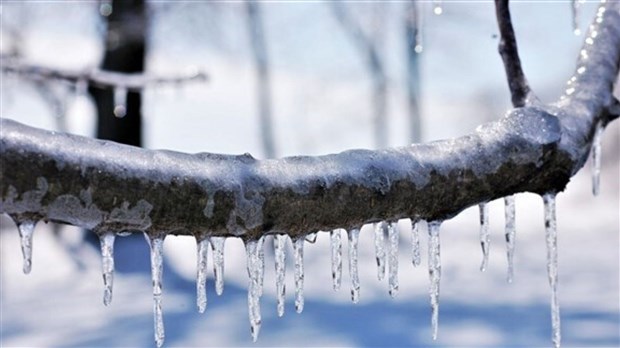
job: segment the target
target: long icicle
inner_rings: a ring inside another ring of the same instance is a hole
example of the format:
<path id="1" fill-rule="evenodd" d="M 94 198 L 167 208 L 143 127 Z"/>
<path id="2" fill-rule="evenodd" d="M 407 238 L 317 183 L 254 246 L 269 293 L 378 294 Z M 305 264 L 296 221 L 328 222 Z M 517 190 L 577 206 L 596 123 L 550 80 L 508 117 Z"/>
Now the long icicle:
<path id="1" fill-rule="evenodd" d="M 489 252 L 490 243 L 489 224 L 489 211 L 487 203 L 479 203 L 480 225 L 480 241 L 483 254 L 483 258 L 481 263 L 480 270 L 484 272 L 488 266 Z"/>
<path id="2" fill-rule="evenodd" d="M 225 237 L 210 237 L 209 241 L 210 241 L 213 251 L 213 261 L 216 295 L 222 295 L 224 287 L 224 257 Z"/>
<path id="3" fill-rule="evenodd" d="M 330 232 L 331 256 L 332 273 L 333 287 L 334 291 L 338 291 L 341 286 L 342 264 L 342 251 L 341 232 L 339 228 Z"/>
<path id="4" fill-rule="evenodd" d="M 33 233 L 36 225 L 37 221 L 31 220 L 25 220 L 21 221 L 17 221 L 17 225 L 20 238 L 21 247 L 23 258 L 23 265 L 22 269 L 24 274 L 28 274 L 31 272 L 32 264 Z"/>
<path id="5" fill-rule="evenodd" d="M 277 312 L 279 317 L 282 317 L 284 315 L 285 305 L 285 275 L 286 265 L 285 267 L 286 254 L 285 249 L 288 236 L 284 234 L 277 234 L 274 239 L 275 266 L 276 276 L 277 306 Z"/>
<path id="6" fill-rule="evenodd" d="M 300 237 L 295 240 L 293 244 L 294 249 L 295 271 L 295 308 L 297 313 L 301 313 L 303 311 L 304 303 L 304 296 L 303 292 L 304 282 L 304 273 L 303 250 L 305 237 Z"/>
<path id="7" fill-rule="evenodd" d="M 433 221 L 428 223 L 429 244 L 428 251 L 428 259 L 430 283 L 429 291 L 432 313 L 431 320 L 433 340 L 436 340 L 438 335 L 439 296 L 440 290 L 441 269 L 440 250 L 440 238 L 439 234 L 441 223 L 441 221 Z"/>
<path id="8" fill-rule="evenodd" d="M 602 120 L 597 123 L 593 140 L 591 156 L 592 156 L 592 191 L 594 196 L 597 196 L 599 194 L 600 186 L 600 177 L 601 155 L 601 145 L 602 135 L 604 128 L 602 124 Z"/>
<path id="9" fill-rule="evenodd" d="M 385 274 L 386 255 L 385 248 L 385 235 L 386 223 L 382 221 L 374 224 L 374 242 L 376 258 L 377 268 L 377 275 L 379 282 L 384 278 Z"/>
<path id="10" fill-rule="evenodd" d="M 581 34 L 581 31 L 579 25 L 579 14 L 580 0 L 571 0 L 572 23 L 573 27 L 573 33 L 577 36 Z"/>
<path id="11" fill-rule="evenodd" d="M 389 293 L 392 298 L 396 297 L 399 289 L 398 274 L 399 236 L 399 230 L 396 222 L 390 222 L 388 225 L 389 251 L 388 259 L 389 269 Z"/>
<path id="12" fill-rule="evenodd" d="M 543 195 L 545 219 L 546 242 L 547 250 L 547 265 L 548 277 L 551 289 L 551 309 L 552 331 L 552 340 L 555 348 L 560 346 L 561 339 L 560 316 L 560 311 L 557 291 L 558 275 L 558 265 L 557 234 L 556 211 L 555 193 L 548 193 Z"/>
<path id="13" fill-rule="evenodd" d="M 203 313 L 206 309 L 207 303 L 206 280 L 207 280 L 207 264 L 208 256 L 209 242 L 208 238 L 203 238 L 198 241 L 197 246 L 197 278 L 196 282 L 197 300 L 197 305 L 199 313 Z"/>
<path id="14" fill-rule="evenodd" d="M 163 267 L 163 244 L 165 235 L 161 237 L 159 236 L 152 236 L 145 234 L 150 247 L 151 270 L 153 290 L 153 298 L 154 304 L 153 308 L 154 316 L 154 335 L 157 347 L 161 347 L 163 345 L 165 337 L 162 308 L 162 289 Z"/>
<path id="15" fill-rule="evenodd" d="M 512 283 L 514 275 L 514 259 L 515 237 L 516 233 L 515 202 L 515 196 L 511 195 L 504 198 L 505 208 L 505 233 L 506 247 L 508 268 L 507 269 L 507 282 Z"/>
<path id="16" fill-rule="evenodd" d="M 421 262 L 420 244 L 419 235 L 419 231 L 420 221 L 412 219 L 411 221 L 412 227 L 411 238 L 412 236 L 412 262 L 415 267 L 419 266 Z"/>
<path id="17" fill-rule="evenodd" d="M 357 227 L 348 231 L 349 247 L 349 269 L 351 284 L 351 296 L 353 304 L 359 302 L 360 285 L 358 267 L 358 243 L 360 230 Z"/>
<path id="18" fill-rule="evenodd" d="M 247 263 L 247 270 L 249 279 L 248 284 L 248 311 L 251 333 L 253 341 L 256 343 L 262 322 L 260 310 L 260 301 L 259 288 L 260 262 L 258 252 L 258 248 L 259 242 L 255 240 L 250 240 L 245 242 L 247 257 L 246 255 Z"/>
<path id="19" fill-rule="evenodd" d="M 257 243 L 258 271 L 258 292 L 259 296 L 263 296 L 264 274 L 264 268 L 265 264 L 264 259 L 264 243 L 266 236 L 261 236 L 263 237 L 260 237 Z"/>
<path id="20" fill-rule="evenodd" d="M 102 271 L 104 286 L 103 302 L 106 307 L 112 302 L 114 270 L 114 248 L 115 234 L 112 232 L 107 232 L 99 236 L 102 259 Z"/>

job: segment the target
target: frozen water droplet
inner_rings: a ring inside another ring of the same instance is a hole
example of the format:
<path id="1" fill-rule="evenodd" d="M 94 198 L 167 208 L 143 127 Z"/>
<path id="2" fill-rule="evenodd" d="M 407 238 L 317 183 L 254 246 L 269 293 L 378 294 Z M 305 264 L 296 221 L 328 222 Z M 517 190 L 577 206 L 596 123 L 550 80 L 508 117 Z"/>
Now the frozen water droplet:
<path id="1" fill-rule="evenodd" d="M 433 340 L 437 340 L 438 328 L 439 300 L 441 271 L 440 250 L 440 242 L 439 233 L 441 222 L 439 221 L 434 221 L 429 223 L 428 222 L 429 245 L 428 252 L 430 284 L 429 292 L 431 301 L 432 315 L 431 319 Z"/>
<path id="2" fill-rule="evenodd" d="M 581 34 L 581 31 L 579 27 L 579 13 L 580 1 L 578 0 L 572 0 L 571 2 L 572 18 L 573 29 L 573 33 L 577 36 Z"/>
<path id="3" fill-rule="evenodd" d="M 547 265 L 548 277 L 551 289 L 551 307 L 552 329 L 552 340 L 555 347 L 559 347 L 561 339 L 560 324 L 560 310 L 557 292 L 558 274 L 558 262 L 557 239 L 556 207 L 555 198 L 555 193 L 548 193 L 543 195 L 545 223 L 547 254 Z"/>
<path id="4" fill-rule="evenodd" d="M 99 236 L 102 258 L 102 267 L 104 287 L 104 291 L 103 302 L 106 307 L 112 302 L 113 287 L 114 267 L 114 248 L 115 234 L 111 232 L 107 232 Z"/>
<path id="5" fill-rule="evenodd" d="M 163 247 L 164 237 L 157 237 L 151 236 L 144 234 L 149 242 L 150 250 L 151 267 L 153 291 L 154 309 L 154 334 L 157 347 L 161 347 L 163 345 L 165 337 L 164 328 L 162 308 L 162 291 L 163 285 L 162 281 L 163 275 Z"/>
<path id="6" fill-rule="evenodd" d="M 128 92 L 126 87 L 117 86 L 114 90 L 114 107 L 113 111 L 114 115 L 118 118 L 122 118 L 126 116 L 127 110 L 127 103 L 126 105 L 127 97 Z"/>
<path id="7" fill-rule="evenodd" d="M 377 276 L 380 281 L 384 278 L 385 274 L 385 263 L 386 259 L 385 244 L 385 231 L 387 227 L 385 222 L 374 223 L 374 243 L 376 256 L 377 270 L 378 271 Z"/>
<path id="8" fill-rule="evenodd" d="M 359 299 L 360 285 L 358 267 L 358 243 L 360 230 L 357 228 L 348 231 L 349 247 L 349 269 L 351 284 L 351 297 L 353 303 L 358 303 Z"/>
<path id="9" fill-rule="evenodd" d="M 339 290 L 341 285 L 342 263 L 342 254 L 341 231 L 338 229 L 330 232 L 331 256 L 332 273 L 333 287 L 334 291 Z"/>
<path id="10" fill-rule="evenodd" d="M 304 269 L 303 254 L 304 238 L 302 237 L 295 240 L 293 244 L 294 250 L 295 272 L 295 304 L 296 312 L 299 313 L 303 312 L 304 302 L 303 288 L 304 284 Z"/>
<path id="11" fill-rule="evenodd" d="M 258 250 L 259 246 L 259 242 L 255 240 L 250 240 L 245 243 L 247 255 L 247 270 L 249 279 L 248 288 L 248 310 L 251 332 L 253 341 L 256 342 L 260 329 L 262 321 L 261 317 L 260 308 L 259 280 L 260 272 L 259 268 L 261 263 Z"/>
<path id="12" fill-rule="evenodd" d="M 33 232 L 37 222 L 32 220 L 25 220 L 17 222 L 18 231 L 20 236 L 21 247 L 23 258 L 23 273 L 28 274 L 31 272 L 32 262 Z"/>
<path id="13" fill-rule="evenodd" d="M 224 286 L 224 257 L 225 237 L 210 237 L 209 240 L 213 249 L 213 261 L 215 284 L 216 293 L 219 297 L 223 292 Z"/>
<path id="14" fill-rule="evenodd" d="M 507 256 L 508 266 L 507 279 L 508 283 L 512 283 L 513 279 L 514 271 L 514 250 L 516 229 L 515 224 L 515 199 L 514 195 L 512 196 L 508 196 L 504 198 L 505 206 L 505 233 Z"/>
<path id="15" fill-rule="evenodd" d="M 419 231 L 420 221 L 411 220 L 412 226 L 412 262 L 415 267 L 419 266 L 421 262 L 420 246 L 419 235 Z"/>
<path id="16" fill-rule="evenodd" d="M 388 259 L 389 267 L 389 293 L 392 298 L 396 297 L 399 289 L 398 278 L 398 266 L 399 232 L 396 222 L 390 222 L 388 225 L 389 249 L 389 255 Z"/>
<path id="17" fill-rule="evenodd" d="M 100 2 L 99 11 L 102 16 L 107 17 L 111 15 L 113 11 L 112 0 L 101 0 Z"/>
<path id="18" fill-rule="evenodd" d="M 489 226 L 489 212 L 488 207 L 486 203 L 479 203 L 480 227 L 480 241 L 483 254 L 482 264 L 481 262 L 480 270 L 484 272 L 487 268 L 489 256 L 490 239 Z"/>
<path id="19" fill-rule="evenodd" d="M 274 240 L 275 258 L 276 281 L 277 299 L 277 312 L 279 317 L 282 317 L 284 315 L 285 303 L 285 269 L 286 271 L 285 263 L 286 255 L 285 251 L 286 241 L 288 237 L 287 235 L 276 235 Z"/>
<path id="20" fill-rule="evenodd" d="M 435 15 L 440 15 L 443 13 L 442 2 L 441 0 L 434 0 L 433 3 L 433 11 Z"/>
<path id="21" fill-rule="evenodd" d="M 316 241 L 317 237 L 317 233 L 309 233 L 305 238 L 306 241 L 312 244 L 314 244 Z"/>
<path id="22" fill-rule="evenodd" d="M 264 274 L 264 264 L 265 266 L 264 257 L 264 244 L 265 236 L 263 236 L 258 240 L 257 245 L 258 267 L 258 292 L 259 296 L 263 296 Z"/>
<path id="23" fill-rule="evenodd" d="M 126 237 L 131 235 L 133 233 L 126 231 L 120 231 L 122 232 L 118 232 L 115 234 L 121 237 Z"/>
<path id="24" fill-rule="evenodd" d="M 206 309 L 207 303 L 206 280 L 207 280 L 207 267 L 208 257 L 209 241 L 206 237 L 198 241 L 197 248 L 197 278 L 196 282 L 197 300 L 197 305 L 199 313 L 203 313 Z"/>
<path id="25" fill-rule="evenodd" d="M 601 143 L 602 135 L 604 128 L 602 124 L 602 121 L 598 121 L 596 127 L 592 145 L 592 156 L 592 187 L 593 195 L 596 196 L 599 194 L 600 184 L 600 177 L 601 155 Z"/>

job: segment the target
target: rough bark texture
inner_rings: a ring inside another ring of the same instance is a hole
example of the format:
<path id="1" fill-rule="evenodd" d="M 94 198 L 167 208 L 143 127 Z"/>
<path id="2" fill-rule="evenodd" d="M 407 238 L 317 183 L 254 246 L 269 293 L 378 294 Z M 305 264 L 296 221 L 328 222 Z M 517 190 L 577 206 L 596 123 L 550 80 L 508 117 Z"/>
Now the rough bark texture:
<path id="1" fill-rule="evenodd" d="M 606 4 L 595 21 L 580 54 L 575 75 L 561 100 L 555 104 L 515 108 L 498 121 L 481 126 L 475 133 L 454 139 L 379 151 L 354 150 L 332 155 L 313 157 L 296 157 L 259 161 L 249 155 L 187 154 L 168 151 L 155 151 L 32 128 L 10 120 L 1 120 L 0 155 L 0 211 L 18 218 L 36 218 L 78 225 L 98 231 L 146 231 L 152 234 L 163 233 L 232 236 L 254 239 L 266 233 L 287 233 L 294 237 L 319 230 L 358 227 L 368 222 L 406 218 L 441 220 L 449 218 L 472 205 L 523 191 L 540 193 L 561 191 L 586 160 L 596 124 L 600 119 L 605 123 L 614 118 L 608 110 L 615 104 L 612 92 L 620 60 L 620 3 Z"/>

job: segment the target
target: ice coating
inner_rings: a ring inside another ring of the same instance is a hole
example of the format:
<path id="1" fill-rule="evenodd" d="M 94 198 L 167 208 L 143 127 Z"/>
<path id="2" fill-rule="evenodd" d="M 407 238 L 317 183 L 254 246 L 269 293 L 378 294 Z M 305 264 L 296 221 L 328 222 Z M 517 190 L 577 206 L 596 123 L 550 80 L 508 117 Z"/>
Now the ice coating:
<path id="1" fill-rule="evenodd" d="M 602 121 L 598 121 L 595 130 L 592 146 L 592 191 L 594 196 L 597 196 L 599 194 L 600 184 L 600 177 L 601 155 L 601 145 L 602 135 L 604 128 L 602 124 Z"/>
<path id="2" fill-rule="evenodd" d="M 115 234 L 112 232 L 107 232 L 99 236 L 102 258 L 102 272 L 103 276 L 104 288 L 103 302 L 106 307 L 111 303 L 112 299 L 113 289 L 114 267 L 114 248 Z"/>
<path id="3" fill-rule="evenodd" d="M 358 267 L 358 243 L 360 230 L 357 227 L 348 231 L 349 247 L 349 269 L 351 284 L 351 297 L 353 303 L 358 303 L 359 299 L 360 285 Z"/>
<path id="4" fill-rule="evenodd" d="M 385 250 L 385 230 L 387 226 L 385 222 L 374 223 L 374 243 L 376 256 L 377 270 L 377 276 L 380 281 L 384 278 L 385 274 L 386 251 Z"/>
<path id="5" fill-rule="evenodd" d="M 557 239 L 557 231 L 555 193 L 548 193 L 543 195 L 545 223 L 547 254 L 547 264 L 548 278 L 551 289 L 551 312 L 552 334 L 552 340 L 555 348 L 560 347 L 561 337 L 560 310 L 557 291 L 558 277 L 558 262 Z"/>
<path id="6" fill-rule="evenodd" d="M 412 244 L 412 262 L 415 267 L 419 266 L 421 262 L 420 245 L 419 235 L 420 221 L 411 220 L 412 228 L 411 232 Z"/>
<path id="7" fill-rule="evenodd" d="M 515 196 L 511 195 L 504 198 L 505 208 L 505 233 L 506 247 L 508 268 L 507 269 L 507 282 L 510 283 L 513 281 L 514 273 L 514 257 L 515 239 L 516 231 L 515 204 Z"/>
<path id="8" fill-rule="evenodd" d="M 206 237 L 202 239 L 197 242 L 197 278 L 196 282 L 197 300 L 197 305 L 199 313 L 203 313 L 206 309 L 207 303 L 206 282 L 207 278 L 207 265 L 208 257 L 209 241 Z"/>
<path id="9" fill-rule="evenodd" d="M 302 237 L 295 240 L 293 244 L 295 265 L 295 308 L 297 313 L 301 313 L 303 311 L 304 303 L 303 287 L 304 285 L 304 273 L 303 250 L 304 242 L 305 238 Z"/>
<path id="10" fill-rule="evenodd" d="M 150 248 L 151 270 L 153 290 L 154 336 L 157 347 L 161 347 L 163 345 L 165 337 L 162 308 L 162 288 L 163 284 L 162 280 L 163 276 L 163 247 L 164 237 L 152 236 L 145 234 L 146 239 L 149 243 Z"/>
<path id="11" fill-rule="evenodd" d="M 248 286 L 248 311 L 252 338 L 255 343 L 257 340 L 261 325 L 260 300 L 259 290 L 260 262 L 258 252 L 259 243 L 255 240 L 248 240 L 245 244 L 246 248 L 247 270 L 249 279 Z"/>
<path id="12" fill-rule="evenodd" d="M 223 293 L 224 285 L 224 257 L 225 237 L 210 237 L 209 240 L 211 244 L 213 251 L 213 262 L 215 282 L 215 287 L 217 295 L 221 295 Z"/>
<path id="13" fill-rule="evenodd" d="M 287 237 L 289 236 L 285 235 L 277 234 L 274 239 L 275 266 L 276 276 L 277 307 L 278 317 L 282 317 L 284 315 L 285 303 L 285 274 L 286 268 L 285 264 L 286 256 L 285 250 Z"/>
<path id="14" fill-rule="evenodd" d="M 31 270 L 32 266 L 32 249 L 33 233 L 37 222 L 32 220 L 25 220 L 19 221 L 17 223 L 18 230 L 20 237 L 21 248 L 23 257 L 23 274 L 29 274 Z"/>
<path id="15" fill-rule="evenodd" d="M 341 285 L 342 265 L 342 253 L 341 230 L 337 229 L 330 232 L 331 258 L 331 269 L 332 273 L 333 287 L 334 291 L 339 290 Z"/>
<path id="16" fill-rule="evenodd" d="M 441 273 L 440 250 L 440 240 L 439 233 L 441 222 L 439 221 L 433 221 L 428 223 L 429 244 L 428 251 L 428 259 L 430 282 L 430 286 L 429 290 L 432 313 L 431 321 L 432 329 L 432 334 L 433 340 L 437 340 L 438 330 L 439 298 Z"/>
<path id="17" fill-rule="evenodd" d="M 389 293 L 392 298 L 396 297 L 398 293 L 399 288 L 398 277 L 398 266 L 399 232 L 396 222 L 390 222 L 388 225 L 389 251 L 388 257 L 389 271 Z"/>
<path id="18" fill-rule="evenodd" d="M 486 203 L 479 203 L 480 227 L 480 240 L 481 248 L 483 253 L 483 257 L 480 268 L 481 271 L 485 271 L 488 265 L 489 251 L 490 244 L 489 221 L 489 211 L 488 207 Z"/>

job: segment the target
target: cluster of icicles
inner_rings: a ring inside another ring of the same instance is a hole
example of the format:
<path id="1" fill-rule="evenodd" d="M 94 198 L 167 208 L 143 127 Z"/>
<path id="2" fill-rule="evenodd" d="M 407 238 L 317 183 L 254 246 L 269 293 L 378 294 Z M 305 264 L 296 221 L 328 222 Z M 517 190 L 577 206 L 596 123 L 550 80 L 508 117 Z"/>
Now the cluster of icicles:
<path id="1" fill-rule="evenodd" d="M 551 288 L 552 341 L 555 347 L 560 346 L 560 317 L 557 293 L 557 240 L 555 202 L 555 193 L 549 193 L 542 196 L 544 204 L 548 277 Z M 374 242 L 379 281 L 385 277 L 387 264 L 390 296 L 395 297 L 398 292 L 398 265 L 399 233 L 396 221 L 375 223 L 374 228 Z M 257 240 L 246 240 L 245 245 L 247 253 L 248 291 L 248 308 L 252 338 L 256 342 L 261 326 L 260 299 L 263 293 L 264 257 L 264 236 Z M 200 313 L 204 312 L 207 306 L 206 285 L 208 248 L 212 247 L 216 294 L 221 295 L 224 287 L 224 237 L 208 237 L 197 241 L 197 306 Z M 428 249 L 428 265 L 429 269 L 432 336 L 436 340 L 438 331 L 439 296 L 441 272 L 440 253 L 440 221 L 429 221 L 427 225 L 429 238 Z M 164 235 L 156 236 L 145 234 L 150 247 L 152 280 L 153 284 L 155 341 L 159 348 L 164 343 L 164 328 L 162 310 L 162 280 Z M 103 301 L 106 306 L 111 304 L 114 268 L 113 247 L 116 234 L 110 232 L 100 235 L 104 289 Z M 310 234 L 293 240 L 295 289 L 295 308 L 298 313 L 303 312 L 304 302 L 303 288 L 304 278 L 303 246 L 305 241 L 314 242 L 317 233 Z M 278 315 L 283 317 L 285 298 L 285 250 L 287 235 L 279 234 L 274 236 L 275 261 Z M 505 234 L 508 264 L 507 281 L 512 282 L 514 273 L 513 264 L 515 241 L 515 196 L 505 197 Z M 358 243 L 360 228 L 355 228 L 347 231 L 349 247 L 348 252 L 352 302 L 357 303 L 360 297 L 360 284 L 358 272 Z M 23 256 L 23 273 L 29 273 L 32 265 L 32 238 L 36 221 L 29 219 L 18 219 L 14 218 L 17 222 Z M 342 275 L 342 252 L 341 229 L 330 231 L 333 290 L 340 290 Z M 485 202 L 479 205 L 480 211 L 480 240 L 483 256 L 480 270 L 484 271 L 488 264 L 490 242 L 488 208 Z M 599 121 L 594 136 L 592 152 L 593 176 L 593 192 L 596 196 L 599 191 L 601 136 L 603 128 Z M 411 242 L 413 266 L 421 265 L 420 238 L 420 221 L 412 221 Z"/>

